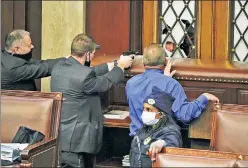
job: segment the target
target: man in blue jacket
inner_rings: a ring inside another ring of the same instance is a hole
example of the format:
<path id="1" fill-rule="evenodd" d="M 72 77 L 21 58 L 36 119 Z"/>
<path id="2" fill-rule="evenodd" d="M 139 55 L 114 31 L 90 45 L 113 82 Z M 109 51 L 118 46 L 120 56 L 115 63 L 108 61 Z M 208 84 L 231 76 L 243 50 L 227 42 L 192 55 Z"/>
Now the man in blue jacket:
<path id="1" fill-rule="evenodd" d="M 155 86 L 166 93 L 172 96 L 175 100 L 172 106 L 172 111 L 173 115 L 179 120 L 184 122 L 188 122 L 195 118 L 199 117 L 201 113 L 206 107 L 209 101 L 219 102 L 219 99 L 213 95 L 208 93 L 204 93 L 195 100 L 191 102 L 188 102 L 187 97 L 182 86 L 181 86 L 179 82 L 172 78 L 175 72 L 176 71 L 170 72 L 171 63 L 169 61 L 167 66 L 165 68 L 165 52 L 162 46 L 158 44 L 152 44 L 144 49 L 143 58 L 143 63 L 145 67 L 146 71 L 144 73 L 137 75 L 133 77 L 127 82 L 126 89 L 126 93 L 129 105 L 131 122 L 130 127 L 130 136 L 134 136 L 137 132 L 143 125 L 141 115 L 143 111 L 142 107 L 144 99 L 147 96 L 152 92 L 152 88 Z"/>

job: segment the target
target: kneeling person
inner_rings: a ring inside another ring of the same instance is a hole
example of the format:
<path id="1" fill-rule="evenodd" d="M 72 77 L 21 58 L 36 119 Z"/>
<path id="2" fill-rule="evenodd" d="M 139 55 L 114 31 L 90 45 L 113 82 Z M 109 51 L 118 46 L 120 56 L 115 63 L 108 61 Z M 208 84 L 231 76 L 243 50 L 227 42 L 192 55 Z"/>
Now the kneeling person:
<path id="1" fill-rule="evenodd" d="M 138 132 L 134 137 L 132 141 L 130 153 L 130 167 L 152 167 L 152 161 L 148 155 L 148 151 L 151 155 L 152 159 L 156 157 L 154 156 L 161 151 L 163 147 L 182 147 L 182 139 L 180 131 L 180 127 L 176 124 L 172 116 L 171 107 L 175 99 L 158 88 L 154 87 L 151 94 L 145 98 L 143 112 L 141 117 L 144 125 Z"/>

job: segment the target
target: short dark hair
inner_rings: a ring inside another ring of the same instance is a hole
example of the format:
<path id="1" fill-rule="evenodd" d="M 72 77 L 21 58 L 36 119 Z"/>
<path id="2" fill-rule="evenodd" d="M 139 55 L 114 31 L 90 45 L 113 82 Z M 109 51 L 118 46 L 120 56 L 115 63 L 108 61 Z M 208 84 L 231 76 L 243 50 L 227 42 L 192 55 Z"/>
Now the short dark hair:
<path id="1" fill-rule="evenodd" d="M 75 56 L 81 57 L 85 55 L 85 53 L 89 52 L 93 52 L 96 48 L 96 43 L 94 43 L 92 39 L 85 34 L 81 33 L 83 34 L 78 34 L 73 40 L 71 46 L 71 54 L 73 55 L 77 55 Z"/>

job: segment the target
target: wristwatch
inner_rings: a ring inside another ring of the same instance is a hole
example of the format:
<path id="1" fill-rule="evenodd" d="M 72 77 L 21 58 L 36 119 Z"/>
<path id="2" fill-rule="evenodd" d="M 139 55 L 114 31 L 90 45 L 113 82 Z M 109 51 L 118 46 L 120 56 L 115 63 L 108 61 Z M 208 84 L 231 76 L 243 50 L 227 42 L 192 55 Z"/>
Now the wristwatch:
<path id="1" fill-rule="evenodd" d="M 114 66 L 117 66 L 118 64 L 117 60 L 114 60 Z"/>

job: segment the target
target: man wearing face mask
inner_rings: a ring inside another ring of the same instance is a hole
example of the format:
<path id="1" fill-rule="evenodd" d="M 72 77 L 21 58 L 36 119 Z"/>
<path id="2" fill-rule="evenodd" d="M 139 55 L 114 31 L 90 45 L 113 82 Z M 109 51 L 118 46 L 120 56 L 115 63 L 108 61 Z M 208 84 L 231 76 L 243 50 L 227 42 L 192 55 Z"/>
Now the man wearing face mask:
<path id="1" fill-rule="evenodd" d="M 15 30 L 7 35 L 5 42 L 5 48 L 2 52 L 1 57 L 1 89 L 12 90 L 26 90 L 35 91 L 36 87 L 34 79 L 37 79 L 49 76 L 51 75 L 51 72 L 54 65 L 63 58 L 44 60 L 38 60 L 32 59 L 32 50 L 34 47 L 30 37 L 30 33 L 24 30 Z"/>
<path id="2" fill-rule="evenodd" d="M 131 122 L 130 127 L 130 136 L 134 136 L 137 132 L 143 125 L 141 117 L 142 111 L 142 106 L 144 98 L 152 92 L 152 88 L 155 86 L 162 90 L 166 93 L 171 95 L 175 100 L 172 106 L 172 111 L 174 116 L 179 120 L 185 122 L 190 122 L 193 118 L 198 118 L 201 114 L 206 108 L 209 101 L 217 102 L 218 104 L 219 99 L 213 95 L 208 93 L 204 93 L 195 100 L 191 102 L 189 102 L 183 88 L 179 82 L 172 78 L 176 71 L 170 72 L 172 63 L 169 60 L 165 67 L 165 52 L 162 46 L 158 44 L 152 44 L 144 49 L 143 58 L 143 63 L 146 69 L 144 73 L 136 75 L 129 80 L 126 85 L 126 93 L 129 105 Z"/>
<path id="3" fill-rule="evenodd" d="M 127 56 L 120 57 L 119 61 L 115 61 L 115 67 L 113 62 L 93 67 L 89 67 L 89 63 L 94 57 L 97 46 L 90 37 L 84 34 L 78 34 L 73 40 L 71 47 L 71 55 L 68 59 L 61 61 L 57 64 L 55 66 L 52 72 L 51 79 L 51 91 L 56 92 L 62 92 L 65 99 L 62 104 L 61 123 L 60 141 L 61 157 L 61 167 L 83 167 L 87 168 L 94 167 L 95 155 L 100 151 L 102 143 L 103 127 L 103 117 L 100 99 L 98 93 L 107 91 L 109 89 L 115 84 L 121 81 L 124 77 L 124 69 L 132 65 L 132 58 Z"/>
<path id="4" fill-rule="evenodd" d="M 182 139 L 179 126 L 175 122 L 172 116 L 171 108 L 173 103 L 175 99 L 158 88 L 154 87 L 151 94 L 144 99 L 143 110 L 141 117 L 144 125 L 137 133 L 134 137 L 131 145 L 130 156 L 130 167 L 152 167 L 152 161 L 155 157 L 155 155 L 161 151 L 163 147 L 182 147 Z M 148 153 L 151 155 L 151 159 L 149 158 Z"/>

